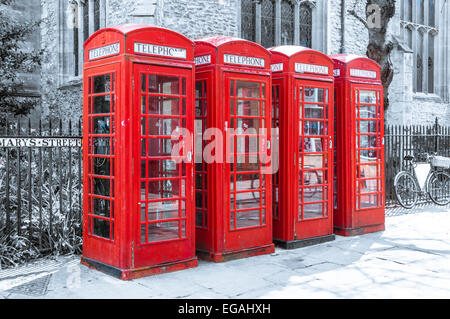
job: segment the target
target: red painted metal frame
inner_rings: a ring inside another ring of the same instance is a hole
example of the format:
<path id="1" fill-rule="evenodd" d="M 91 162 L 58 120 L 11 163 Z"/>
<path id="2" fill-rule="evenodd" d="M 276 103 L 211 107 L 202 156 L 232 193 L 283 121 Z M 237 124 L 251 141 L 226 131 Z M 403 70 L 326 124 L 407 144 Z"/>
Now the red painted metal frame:
<path id="1" fill-rule="evenodd" d="M 323 53 L 300 46 L 281 46 L 271 48 L 273 72 L 274 112 L 278 113 L 274 120 L 279 129 L 279 172 L 274 177 L 274 185 L 278 180 L 277 200 L 274 200 L 274 209 L 279 209 L 273 222 L 275 244 L 285 248 L 294 248 L 327 241 L 334 239 L 333 231 L 332 200 L 333 152 L 333 88 L 333 62 Z M 328 93 L 323 97 L 329 99 L 317 104 L 321 104 L 323 108 L 323 118 L 305 118 L 305 105 L 311 105 L 304 100 L 305 88 L 321 90 Z M 322 123 L 328 130 L 319 136 L 307 135 L 305 131 L 306 123 Z M 322 156 L 322 168 L 311 169 L 305 166 L 305 154 Z M 312 153 L 308 153 L 304 147 L 307 139 L 311 141 L 320 137 L 322 148 L 319 152 L 312 148 Z M 304 206 L 309 207 L 317 200 L 316 207 L 322 207 L 318 213 L 320 217 L 305 218 Z M 305 177 L 306 173 L 318 177 L 314 185 L 323 185 L 310 187 L 309 181 Z M 305 68 L 300 72 L 296 72 L 296 63 Z M 320 199 L 316 197 L 316 189 L 323 192 Z"/>
<path id="2" fill-rule="evenodd" d="M 178 220 L 185 225 L 185 232 L 179 239 L 141 244 L 141 205 L 146 202 L 141 200 L 140 170 L 141 166 L 141 94 L 150 95 L 141 92 L 140 73 L 169 75 L 186 78 L 186 92 L 177 96 L 186 99 L 185 127 L 192 132 L 194 125 L 194 79 L 193 42 L 183 36 L 167 29 L 142 25 L 121 25 L 116 27 L 103 29 L 96 32 L 85 42 L 84 86 L 83 165 L 84 174 L 83 181 L 84 202 L 83 207 L 83 252 L 82 263 L 125 280 L 143 276 L 193 267 L 197 266 L 197 259 L 195 255 L 194 212 L 193 200 L 194 194 L 193 166 L 192 161 L 187 160 L 181 165 L 185 165 L 185 216 L 179 216 Z M 94 76 L 112 72 L 116 74 L 115 100 L 114 127 L 114 141 L 113 148 L 115 152 L 111 157 L 115 162 L 113 173 L 115 183 L 113 208 L 115 212 L 112 227 L 115 236 L 106 239 L 93 236 L 89 229 L 89 218 L 92 214 L 89 198 L 89 178 L 91 173 L 88 166 L 90 126 L 88 120 L 92 117 L 89 113 L 89 79 Z M 167 57 L 160 55 L 141 54 L 134 51 L 134 42 L 150 44 L 162 47 L 180 48 L 186 51 L 186 57 Z M 89 51 L 98 48 L 106 47 L 112 44 L 118 44 L 120 51 L 101 58 L 89 60 Z M 186 160 L 187 154 L 181 154 Z"/>
<path id="3" fill-rule="evenodd" d="M 260 220 L 265 210 L 265 220 L 261 226 L 231 229 L 230 188 L 230 178 L 234 175 L 230 168 L 237 166 L 223 161 L 198 164 L 198 168 L 202 167 L 202 172 L 198 178 L 202 178 L 203 183 L 207 182 L 206 192 L 200 188 L 197 191 L 199 202 L 204 203 L 204 197 L 207 197 L 207 208 L 203 204 L 198 214 L 203 220 L 197 222 L 196 233 L 197 252 L 200 256 L 216 262 L 262 254 L 270 253 L 274 251 L 272 240 L 271 174 L 260 174 L 265 183 L 266 206 L 259 211 Z M 237 118 L 230 115 L 230 102 L 236 98 L 230 96 L 231 83 L 238 80 L 259 82 L 265 96 L 265 117 L 260 117 L 266 127 L 271 128 L 271 86 L 270 53 L 260 45 L 241 39 L 229 37 L 215 37 L 195 41 L 195 57 L 207 57 L 196 66 L 196 80 L 198 86 L 206 84 L 206 96 L 197 99 L 197 106 L 201 106 L 201 101 L 206 99 L 207 105 L 207 111 L 206 124 L 208 128 L 218 128 L 223 134 L 225 141 L 226 130 L 230 129 L 230 121 Z M 224 54 L 259 58 L 264 60 L 264 67 L 248 66 L 224 63 Z M 222 152 L 225 158 L 228 145 L 226 141 L 223 149 L 215 150 L 217 156 Z M 198 111 L 198 120 L 204 120 L 202 112 Z M 270 129 L 267 137 L 270 141 Z M 261 102 L 263 98 L 255 98 Z"/>
<path id="4" fill-rule="evenodd" d="M 384 158 L 384 122 L 383 89 L 380 77 L 380 67 L 377 63 L 370 59 L 353 55 L 339 54 L 330 56 L 334 62 L 335 74 L 336 106 L 336 148 L 337 152 L 335 182 L 337 186 L 335 190 L 334 219 L 334 230 L 336 234 L 348 236 L 380 231 L 385 229 L 385 202 L 384 195 L 385 191 Z M 358 92 L 362 90 L 373 91 L 376 96 L 376 102 L 367 104 L 361 103 L 363 107 L 375 107 L 377 116 L 367 116 L 368 130 L 374 127 L 369 120 L 376 122 L 376 131 L 372 133 L 364 133 L 368 141 L 373 141 L 369 148 L 359 149 L 356 140 L 361 141 L 359 132 L 363 129 L 358 120 L 362 119 L 360 109 L 360 96 Z M 361 207 L 361 200 L 360 189 L 375 182 L 376 191 L 365 193 L 365 197 L 377 199 L 377 203 L 372 207 Z M 369 163 L 375 165 L 377 173 L 375 178 L 368 179 L 361 176 L 361 167 L 367 167 Z M 367 152 L 372 157 L 376 153 L 376 161 L 363 163 L 360 154 L 361 150 Z M 350 74 L 351 69 L 368 71 L 372 74 Z"/>

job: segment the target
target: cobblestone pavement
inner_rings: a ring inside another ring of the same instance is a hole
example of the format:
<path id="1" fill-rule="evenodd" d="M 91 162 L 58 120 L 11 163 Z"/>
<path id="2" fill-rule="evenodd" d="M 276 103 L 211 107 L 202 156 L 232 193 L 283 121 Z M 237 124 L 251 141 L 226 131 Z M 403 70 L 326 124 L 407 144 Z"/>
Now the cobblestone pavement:
<path id="1" fill-rule="evenodd" d="M 387 211 L 386 231 L 352 237 L 337 236 L 335 241 L 313 246 L 291 250 L 276 249 L 276 253 L 217 264 L 200 260 L 198 268 L 127 281 L 122 281 L 80 265 L 78 256 L 72 256 L 44 259 L 20 268 L 0 271 L 0 298 L 450 298 L 450 207 L 422 206 L 410 211 L 391 209 Z"/>

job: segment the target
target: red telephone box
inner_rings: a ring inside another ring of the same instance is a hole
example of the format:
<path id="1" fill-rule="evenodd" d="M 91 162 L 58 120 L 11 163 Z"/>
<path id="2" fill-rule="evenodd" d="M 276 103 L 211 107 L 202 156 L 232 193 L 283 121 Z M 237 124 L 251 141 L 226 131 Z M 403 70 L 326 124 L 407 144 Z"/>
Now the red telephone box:
<path id="1" fill-rule="evenodd" d="M 274 252 L 274 246 L 272 242 L 271 174 L 265 171 L 271 159 L 270 148 L 270 129 L 266 130 L 267 135 L 258 130 L 271 127 L 270 93 L 271 87 L 270 53 L 258 44 L 237 38 L 222 36 L 195 41 L 196 85 L 196 240 L 198 254 L 216 262 Z M 211 142 L 215 142 L 215 149 L 211 148 Z M 215 133 L 210 132 L 213 127 L 217 129 Z"/>
<path id="2" fill-rule="evenodd" d="M 334 207 L 334 229 L 336 234 L 347 236 L 379 231 L 385 229 L 385 212 L 384 143 L 384 122 L 383 89 L 380 77 L 380 66 L 371 59 L 354 55 L 340 54 L 329 56 L 334 60 L 336 124 L 336 147 Z"/>
<path id="3" fill-rule="evenodd" d="M 274 242 L 281 247 L 290 249 L 334 240 L 332 210 L 333 132 L 333 61 L 322 53 L 302 46 L 280 46 L 269 49 L 272 54 L 272 72 L 273 126 L 279 137 L 279 169 L 273 178 L 273 214 Z"/>
<path id="4" fill-rule="evenodd" d="M 142 25 L 121 25 L 116 27 L 103 29 L 93 34 L 85 43 L 83 133 L 83 186 L 84 206 L 82 263 L 120 278 L 127 279 L 197 266 L 195 253 L 193 201 L 194 197 L 192 151 L 186 146 L 192 144 L 191 139 L 176 133 L 186 129 L 192 132 L 194 124 L 194 79 L 193 42 L 183 36 L 167 29 Z M 171 150 L 178 146 L 181 151 L 172 156 Z"/>

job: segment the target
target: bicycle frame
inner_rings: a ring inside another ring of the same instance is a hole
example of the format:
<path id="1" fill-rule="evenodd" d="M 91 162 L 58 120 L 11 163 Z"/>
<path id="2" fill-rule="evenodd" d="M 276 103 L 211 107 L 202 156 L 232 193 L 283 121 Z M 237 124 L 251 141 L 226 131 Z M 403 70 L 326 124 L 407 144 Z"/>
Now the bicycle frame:
<path id="1" fill-rule="evenodd" d="M 418 183 L 421 193 L 425 193 L 427 190 L 426 188 L 428 179 L 431 174 L 432 170 L 432 166 L 429 162 L 425 163 L 421 162 L 417 163 L 417 162 L 413 164 L 413 170 L 414 174 L 413 175 Z"/>

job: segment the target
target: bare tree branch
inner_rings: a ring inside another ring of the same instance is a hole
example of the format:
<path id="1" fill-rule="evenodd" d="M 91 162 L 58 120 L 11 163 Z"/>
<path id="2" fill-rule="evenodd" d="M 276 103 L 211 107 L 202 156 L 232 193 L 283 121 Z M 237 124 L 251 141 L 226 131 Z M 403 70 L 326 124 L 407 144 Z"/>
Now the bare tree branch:
<path id="1" fill-rule="evenodd" d="M 369 28 L 367 21 L 358 15 L 354 9 L 352 9 L 347 11 L 349 14 L 353 16 L 357 19 L 358 19 L 368 30 Z"/>

